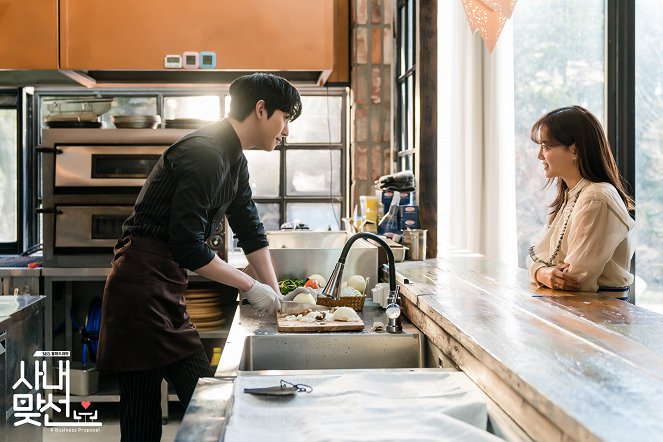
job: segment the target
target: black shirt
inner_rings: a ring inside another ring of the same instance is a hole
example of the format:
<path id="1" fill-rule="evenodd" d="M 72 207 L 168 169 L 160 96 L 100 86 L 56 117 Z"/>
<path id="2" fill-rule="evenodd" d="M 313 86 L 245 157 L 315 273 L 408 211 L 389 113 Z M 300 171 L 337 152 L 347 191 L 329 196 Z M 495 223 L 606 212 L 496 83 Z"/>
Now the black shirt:
<path id="1" fill-rule="evenodd" d="M 264 228 L 259 219 L 250 188 L 247 161 L 242 151 L 240 141 L 230 123 L 224 119 L 196 131 L 182 138 L 166 150 L 148 177 L 136 201 L 133 213 L 123 224 L 123 236 L 132 235 L 162 240 L 168 244 L 174 260 L 182 267 L 192 270 L 202 267 L 213 259 L 214 253 L 205 242 L 223 221 L 223 214 L 227 215 L 228 221 L 238 240 L 238 244 L 247 254 L 264 247 L 268 246 Z"/>

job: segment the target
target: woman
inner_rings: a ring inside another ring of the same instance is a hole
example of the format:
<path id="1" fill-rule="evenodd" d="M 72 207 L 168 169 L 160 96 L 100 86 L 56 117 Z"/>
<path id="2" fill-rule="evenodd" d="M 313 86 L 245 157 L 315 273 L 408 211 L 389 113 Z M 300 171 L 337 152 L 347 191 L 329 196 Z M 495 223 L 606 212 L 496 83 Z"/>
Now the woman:
<path id="1" fill-rule="evenodd" d="M 625 300 L 634 278 L 629 271 L 635 245 L 634 222 L 628 212 L 634 210 L 633 200 L 624 189 L 608 141 L 600 123 L 590 112 L 578 105 L 553 110 L 538 120 L 532 127 L 531 138 L 539 147 L 538 158 L 542 161 L 545 175 L 551 183 L 556 180 L 557 195 L 551 206 L 549 220 L 540 238 L 530 249 L 527 261 L 530 279 L 540 285 L 554 289 L 608 294 Z"/>

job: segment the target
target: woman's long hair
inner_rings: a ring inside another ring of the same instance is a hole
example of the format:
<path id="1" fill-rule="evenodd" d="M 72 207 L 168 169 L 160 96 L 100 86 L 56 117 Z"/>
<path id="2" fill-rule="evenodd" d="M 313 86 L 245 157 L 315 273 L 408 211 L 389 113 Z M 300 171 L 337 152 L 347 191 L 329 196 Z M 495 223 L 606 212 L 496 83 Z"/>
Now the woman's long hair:
<path id="1" fill-rule="evenodd" d="M 589 111 L 579 106 L 570 106 L 553 110 L 542 117 L 533 125 L 530 136 L 533 142 L 541 144 L 541 131 L 545 127 L 549 139 L 567 147 L 575 144 L 579 169 L 581 176 L 589 181 L 610 183 L 616 188 L 626 207 L 630 211 L 635 210 L 634 201 L 625 190 L 623 182 L 618 170 L 606 136 L 600 123 Z M 567 186 L 564 180 L 557 178 L 557 196 L 551 205 L 551 220 L 560 209 L 563 203 Z M 550 179 L 548 185 L 552 184 L 555 179 Z"/>

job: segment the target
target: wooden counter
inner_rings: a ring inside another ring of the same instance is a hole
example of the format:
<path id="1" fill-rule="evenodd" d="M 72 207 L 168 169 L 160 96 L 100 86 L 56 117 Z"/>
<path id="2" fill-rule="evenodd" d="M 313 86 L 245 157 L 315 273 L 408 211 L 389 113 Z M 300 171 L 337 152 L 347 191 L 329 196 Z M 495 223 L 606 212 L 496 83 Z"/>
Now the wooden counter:
<path id="1" fill-rule="evenodd" d="M 597 295 L 572 293 L 539 288 L 529 282 L 525 270 L 512 268 L 475 255 L 397 264 L 398 279 L 410 279 L 410 284 L 400 284 L 406 316 L 438 347 L 496 402 L 535 440 L 660 440 L 663 435 L 663 316 L 618 300 Z"/>

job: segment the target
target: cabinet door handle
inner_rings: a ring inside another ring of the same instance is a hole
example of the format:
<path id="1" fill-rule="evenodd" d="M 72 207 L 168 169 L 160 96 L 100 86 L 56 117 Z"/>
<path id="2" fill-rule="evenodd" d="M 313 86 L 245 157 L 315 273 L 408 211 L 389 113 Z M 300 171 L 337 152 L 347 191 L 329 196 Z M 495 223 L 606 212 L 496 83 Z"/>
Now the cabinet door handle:
<path id="1" fill-rule="evenodd" d="M 59 215 L 63 213 L 60 209 L 52 208 L 38 208 L 34 211 L 38 214 L 52 214 Z"/>
<path id="2" fill-rule="evenodd" d="M 39 145 L 35 147 L 36 152 L 40 153 L 57 154 L 62 154 L 63 152 L 61 149 L 48 147 L 47 147 Z"/>

